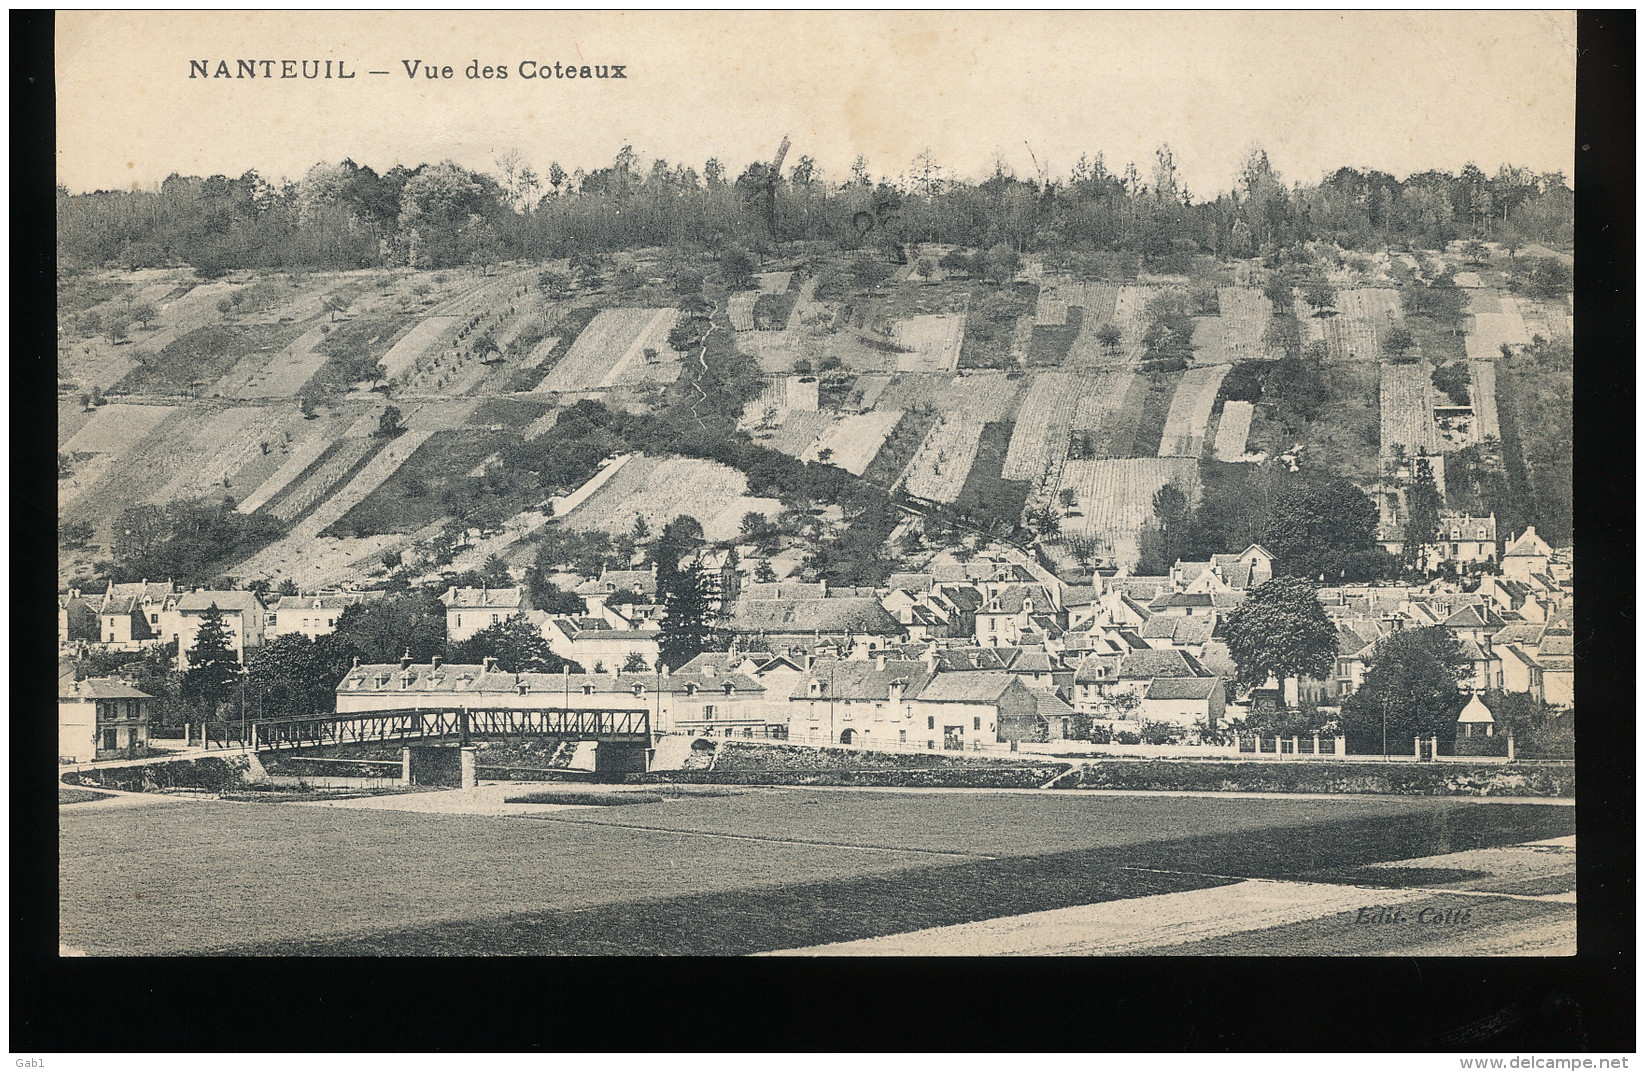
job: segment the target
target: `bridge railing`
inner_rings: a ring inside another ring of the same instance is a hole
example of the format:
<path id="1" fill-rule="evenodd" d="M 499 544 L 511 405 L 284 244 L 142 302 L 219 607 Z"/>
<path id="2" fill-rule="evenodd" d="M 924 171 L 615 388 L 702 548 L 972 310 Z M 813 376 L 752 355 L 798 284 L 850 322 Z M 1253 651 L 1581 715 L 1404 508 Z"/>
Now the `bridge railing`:
<path id="1" fill-rule="evenodd" d="M 246 738 L 252 749 L 273 750 L 452 737 L 466 740 L 470 736 L 538 736 L 582 740 L 635 742 L 650 739 L 650 712 L 640 709 L 486 708 L 397 709 L 261 719 L 250 722 Z"/>

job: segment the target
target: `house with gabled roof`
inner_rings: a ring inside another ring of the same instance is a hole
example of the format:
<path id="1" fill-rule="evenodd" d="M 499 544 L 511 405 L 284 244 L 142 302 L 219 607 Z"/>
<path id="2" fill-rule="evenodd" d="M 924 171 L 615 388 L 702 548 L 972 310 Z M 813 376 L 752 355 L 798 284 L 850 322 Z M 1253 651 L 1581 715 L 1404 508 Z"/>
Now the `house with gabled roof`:
<path id="1" fill-rule="evenodd" d="M 1439 623 L 1458 640 L 1480 644 L 1488 644 L 1490 636 L 1504 625 L 1501 619 L 1477 606 L 1464 604 Z"/>
<path id="2" fill-rule="evenodd" d="M 280 596 L 268 611 L 265 623 L 265 637 L 270 640 L 293 634 L 306 636 L 312 639 L 335 632 L 339 619 L 348 607 L 383 596 L 383 592 L 350 592 L 335 590 Z"/>
<path id="3" fill-rule="evenodd" d="M 1542 703 L 1544 694 L 1541 665 L 1534 654 L 1517 643 L 1499 643 L 1493 645 L 1492 651 L 1499 657 L 1501 669 L 1501 689 L 1506 692 L 1529 694 L 1535 700 Z"/>
<path id="4" fill-rule="evenodd" d="M 486 586 L 476 588 L 451 586 L 440 598 L 447 610 L 447 641 L 454 644 L 467 640 L 476 633 L 513 617 L 522 615 L 532 609 L 529 591 L 522 587 L 491 588 Z"/>
<path id="5" fill-rule="evenodd" d="M 1043 586 L 1015 584 L 998 588 L 976 612 L 975 636 L 978 644 L 986 646 L 1016 646 L 1030 633 L 1038 633 L 1043 637 L 1047 619 L 1054 624 L 1057 611 L 1050 594 Z"/>
<path id="6" fill-rule="evenodd" d="M 584 581 L 572 591 L 584 600 L 585 610 L 589 616 L 602 616 L 609 597 L 622 593 L 637 593 L 644 598 L 639 602 L 656 603 L 658 591 L 655 568 L 640 570 L 621 570 L 603 569 L 599 578 Z"/>
<path id="7" fill-rule="evenodd" d="M 58 594 L 58 638 L 60 645 L 76 641 L 97 641 L 101 640 L 98 608 L 100 603 L 88 598 L 77 587 Z"/>
<path id="8" fill-rule="evenodd" d="M 1533 575 L 1547 573 L 1554 551 L 1536 532 L 1535 526 L 1529 526 L 1504 549 L 1502 561 L 1502 574 L 1511 579 L 1531 583 Z"/>
<path id="9" fill-rule="evenodd" d="M 1200 721 L 1213 728 L 1224 715 L 1227 702 L 1221 677 L 1206 676 L 1202 677 L 1161 677 L 1153 679 L 1141 695 L 1140 715 L 1143 722 L 1166 722 L 1181 726 L 1190 726 Z"/>
<path id="10" fill-rule="evenodd" d="M 98 676 L 77 681 L 72 673 L 59 676 L 59 761 L 84 762 L 107 757 L 124 749 L 147 746 L 150 738 L 150 705 L 153 697 L 119 678 Z"/>
<path id="11" fill-rule="evenodd" d="M 146 642 L 174 639 L 171 616 L 177 594 L 172 582 L 110 582 L 97 609 L 99 642 L 124 650 L 135 650 Z"/>
<path id="12" fill-rule="evenodd" d="M 923 734 L 928 749 L 958 750 L 981 747 L 1005 741 L 1044 741 L 1046 731 L 1039 719 L 1039 699 L 1016 676 L 1002 672 L 984 671 L 963 673 L 937 673 L 917 693 L 914 706 L 914 734 Z"/>
<path id="13" fill-rule="evenodd" d="M 859 648 L 866 652 L 878 652 L 905 638 L 905 628 L 873 596 L 817 596 L 770 598 L 750 598 L 746 588 L 743 596 L 727 606 L 723 627 L 735 637 L 741 647 L 767 649 L 779 654 L 814 653 L 825 645 L 846 653 Z"/>
<path id="14" fill-rule="evenodd" d="M 1179 648 L 1198 656 L 1202 653 L 1216 631 L 1220 620 L 1217 616 L 1187 615 L 1169 615 L 1161 614 L 1144 623 L 1137 633 L 1151 648 Z"/>

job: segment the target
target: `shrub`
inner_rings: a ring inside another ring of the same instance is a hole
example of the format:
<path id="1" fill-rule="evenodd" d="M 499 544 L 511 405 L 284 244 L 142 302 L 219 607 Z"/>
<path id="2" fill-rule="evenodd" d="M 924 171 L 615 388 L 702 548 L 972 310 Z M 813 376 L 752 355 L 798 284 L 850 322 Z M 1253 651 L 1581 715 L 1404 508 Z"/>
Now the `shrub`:
<path id="1" fill-rule="evenodd" d="M 1137 745 L 1142 743 L 1142 737 L 1137 733 L 1130 731 L 1120 731 L 1112 735 L 1112 743 L 1123 745 Z"/>

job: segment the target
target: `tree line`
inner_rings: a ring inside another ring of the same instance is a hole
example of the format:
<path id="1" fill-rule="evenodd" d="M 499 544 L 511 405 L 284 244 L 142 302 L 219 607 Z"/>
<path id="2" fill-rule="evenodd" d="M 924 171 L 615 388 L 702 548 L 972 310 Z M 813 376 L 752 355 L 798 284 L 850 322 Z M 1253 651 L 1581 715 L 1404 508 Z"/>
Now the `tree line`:
<path id="1" fill-rule="evenodd" d="M 315 164 L 300 180 L 272 183 L 253 170 L 236 177 L 172 175 L 154 188 L 73 194 L 58 188 L 58 262 L 66 267 L 190 265 L 207 278 L 238 268 L 335 269 L 394 266 L 441 267 L 659 246 L 765 247 L 774 242 L 813 241 L 844 247 L 924 242 L 1057 255 L 1072 269 L 1099 274 L 1117 264 L 1173 271 L 1194 254 L 1246 257 L 1311 240 L 1331 240 L 1348 249 L 1439 248 L 1455 238 L 1569 244 L 1575 197 L 1563 175 L 1503 165 L 1492 176 L 1471 164 L 1456 173 L 1429 171 L 1399 179 L 1382 171 L 1342 168 L 1314 184 L 1286 183 L 1260 148 L 1248 154 L 1233 189 L 1196 199 L 1179 175 L 1169 146 L 1161 146 L 1146 176 L 1133 164 L 1112 172 L 1100 152 L 1083 158 L 1066 176 L 1020 178 L 1001 165 L 980 183 L 955 177 L 924 153 L 896 177 L 874 179 L 861 156 L 846 175 L 831 179 L 807 156 L 773 181 L 768 164 L 752 162 L 736 177 L 714 158 L 698 169 L 657 158 L 647 165 L 626 145 L 606 168 L 568 173 L 555 162 L 541 176 L 516 153 L 504 154 L 489 174 L 445 161 L 378 172 L 350 161 Z M 766 198 L 775 191 L 774 231 Z"/>

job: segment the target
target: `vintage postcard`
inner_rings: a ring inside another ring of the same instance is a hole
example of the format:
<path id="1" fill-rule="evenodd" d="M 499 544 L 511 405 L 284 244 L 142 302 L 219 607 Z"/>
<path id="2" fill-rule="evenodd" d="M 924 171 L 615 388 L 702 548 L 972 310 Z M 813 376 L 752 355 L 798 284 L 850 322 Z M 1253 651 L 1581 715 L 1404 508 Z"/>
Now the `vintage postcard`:
<path id="1" fill-rule="evenodd" d="M 1572 414 L 1576 15 L 1565 12 L 533 12 L 77 11 L 57 15 L 58 914 L 61 955 L 1572 956 L 1577 950 Z"/>

